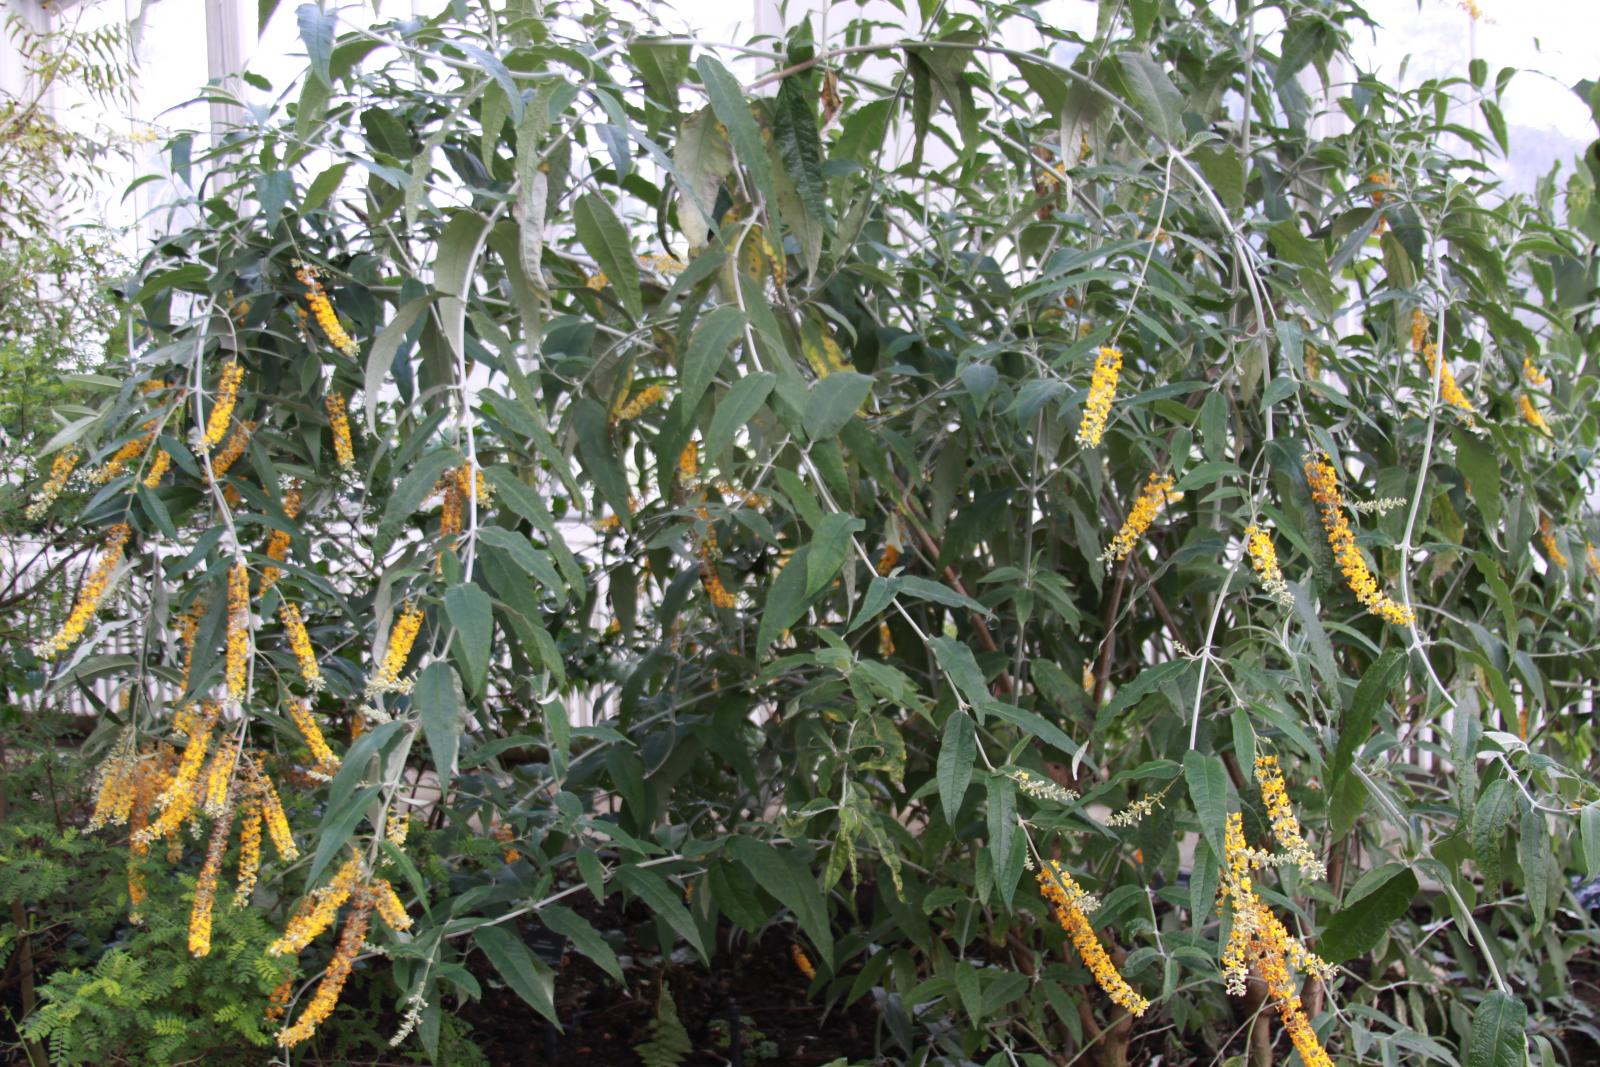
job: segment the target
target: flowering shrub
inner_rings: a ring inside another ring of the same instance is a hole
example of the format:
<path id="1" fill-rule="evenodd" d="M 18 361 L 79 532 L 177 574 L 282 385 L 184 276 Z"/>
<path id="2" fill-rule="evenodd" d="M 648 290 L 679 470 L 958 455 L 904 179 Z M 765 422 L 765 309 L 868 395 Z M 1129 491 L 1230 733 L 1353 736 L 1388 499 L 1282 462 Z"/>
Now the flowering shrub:
<path id="1" fill-rule="evenodd" d="M 869 1002 L 884 1022 L 875 1053 L 898 1062 L 1141 1062 L 1244 1053 L 1256 1061 L 1520 1064 L 1588 1024 L 1564 964 L 1593 940 L 1567 886 L 1600 866 L 1591 689 L 1596 667 L 1592 368 L 1597 220 L 1589 171 L 1512 196 L 1486 177 L 1505 136 L 1497 102 L 1511 71 L 1395 88 L 1368 76 L 1329 86 L 1326 72 L 1365 17 L 1347 0 L 1297 4 L 1288 33 L 1262 34 L 1204 4 L 1163 0 L 1106 8 L 1091 40 L 996 3 L 940 6 L 916 29 L 801 23 L 747 51 L 665 36 L 639 13 L 560 4 L 349 28 L 312 4 L 298 12 L 310 68 L 258 121 L 210 149 L 173 144 L 195 221 L 151 248 L 127 294 L 135 350 L 92 414 L 64 421 L 37 503 L 101 547 L 63 621 L 24 663 L 46 693 L 114 681 L 122 694 L 84 746 L 103 763 L 94 832 L 128 839 L 128 910 L 147 921 L 144 881 L 160 862 L 190 873 L 188 951 L 215 954 L 248 912 L 278 932 L 258 953 L 297 968 L 262 1004 L 283 1057 L 327 1055 L 352 973 L 379 984 L 403 1042 L 436 1059 L 451 1004 L 480 995 L 482 966 L 557 1026 L 564 978 L 526 939 L 539 926 L 661 1008 L 650 1057 L 684 1055 L 679 1008 L 616 937 L 715 969 L 735 933 L 781 924 L 818 1008 Z M 624 900 L 654 930 L 598 928 L 596 906 Z M 425 872 L 407 841 L 414 820 L 429 834 Z M 1452 117 L 1472 106 L 1490 138 Z"/>

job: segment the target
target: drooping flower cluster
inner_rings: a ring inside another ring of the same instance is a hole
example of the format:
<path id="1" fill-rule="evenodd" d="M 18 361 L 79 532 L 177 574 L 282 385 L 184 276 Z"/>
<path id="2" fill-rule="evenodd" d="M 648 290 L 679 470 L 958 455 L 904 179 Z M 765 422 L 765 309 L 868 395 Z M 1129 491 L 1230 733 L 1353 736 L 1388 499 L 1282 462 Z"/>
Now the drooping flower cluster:
<path id="1" fill-rule="evenodd" d="M 139 775 L 135 731 L 130 727 L 124 729 L 108 756 L 98 767 L 96 773 L 96 804 L 88 825 L 88 830 L 95 830 L 107 825 L 126 825 L 135 802 Z"/>
<path id="2" fill-rule="evenodd" d="M 1592 542 L 1585 541 L 1585 553 L 1586 563 L 1590 571 L 1595 577 L 1600 578 L 1600 556 Z"/>
<path id="3" fill-rule="evenodd" d="M 269 535 L 264 555 L 274 562 L 263 568 L 260 583 L 260 591 L 264 593 L 275 584 L 282 572 L 277 565 L 286 561 L 292 540 L 290 532 L 274 527 Z M 283 495 L 282 506 L 285 517 L 291 520 L 296 519 L 302 499 L 301 483 L 296 480 L 290 482 Z"/>
<path id="4" fill-rule="evenodd" d="M 1226 817 L 1223 872 L 1218 903 L 1232 908 L 1232 928 L 1221 958 L 1226 988 L 1231 995 L 1244 996 L 1251 973 L 1262 981 L 1305 1067 L 1333 1067 L 1333 1063 L 1321 1046 L 1307 1016 L 1295 986 L 1291 968 L 1326 981 L 1332 977 L 1333 969 L 1294 938 L 1255 892 L 1250 872 L 1273 861 L 1266 853 L 1249 847 L 1243 831 L 1241 813 L 1233 812 Z"/>
<path id="5" fill-rule="evenodd" d="M 223 858 L 232 822 L 232 810 L 226 807 L 217 813 L 208 842 L 206 853 L 197 881 L 189 922 L 188 948 L 191 956 L 204 957 L 210 953 L 213 913 Z"/>
<path id="6" fill-rule="evenodd" d="M 1074 803 L 1080 796 L 1076 791 L 1064 787 L 1052 780 L 1041 778 L 1026 770 L 1017 769 L 1008 773 L 1008 777 L 1015 781 L 1020 791 L 1026 795 L 1038 799 L 1043 799 L 1062 804 Z"/>
<path id="7" fill-rule="evenodd" d="M 801 946 L 797 943 L 791 945 L 791 958 L 797 970 L 808 980 L 814 980 L 816 976 L 816 971 L 812 962 Z"/>
<path id="8" fill-rule="evenodd" d="M 1525 382 L 1532 387 L 1538 387 L 1548 383 L 1548 376 L 1534 363 L 1530 357 L 1525 357 L 1522 366 L 1522 372 Z"/>
<path id="9" fill-rule="evenodd" d="M 288 1048 L 307 1040 L 333 1011 L 364 940 L 373 910 L 394 930 L 407 930 L 413 923 L 390 883 L 381 877 L 364 875 L 361 860 L 353 852 L 326 885 L 319 887 L 303 899 L 286 926 L 284 934 L 267 948 L 270 955 L 297 954 L 333 924 L 341 907 L 350 904 L 334 954 L 308 1004 L 294 1024 L 280 1031 L 277 1042 Z"/>
<path id="10" fill-rule="evenodd" d="M 262 804 L 259 795 L 247 795 L 241 804 L 240 846 L 234 902 L 241 907 L 250 901 L 260 870 L 263 823 Z"/>
<path id="11" fill-rule="evenodd" d="M 1547 421 L 1527 393 L 1519 392 L 1517 396 L 1517 405 L 1523 421 L 1545 436 L 1550 438 L 1552 431 Z"/>
<path id="12" fill-rule="evenodd" d="M 329 421 L 336 460 L 341 468 L 347 471 L 353 470 L 355 461 L 352 435 L 345 397 L 339 393 L 331 390 L 324 396 L 324 405 Z"/>
<path id="13" fill-rule="evenodd" d="M 1268 595 L 1283 607 L 1293 607 L 1294 597 L 1283 575 L 1272 540 L 1266 530 L 1252 523 L 1245 531 L 1246 547 L 1254 570 Z"/>
<path id="14" fill-rule="evenodd" d="M 452 545 L 454 537 L 463 530 L 464 516 L 472 503 L 480 510 L 490 498 L 491 491 L 482 469 L 469 462 L 447 471 L 435 486 L 434 493 L 442 498 L 440 526 L 440 536 L 446 546 Z"/>
<path id="15" fill-rule="evenodd" d="M 1388 196 L 1388 190 L 1391 183 L 1391 173 L 1387 170 L 1373 171 L 1367 175 L 1368 182 L 1375 186 L 1370 195 L 1370 201 L 1374 209 L 1380 209 Z M 1380 215 L 1373 229 L 1374 235 L 1379 235 L 1383 233 L 1386 227 L 1386 219 Z"/>
<path id="16" fill-rule="evenodd" d="M 32 501 L 25 510 L 25 516 L 29 521 L 36 522 L 43 518 L 63 490 L 81 458 L 81 452 L 76 447 L 69 447 L 58 454 L 52 462 L 50 474 Z"/>
<path id="17" fill-rule="evenodd" d="M 1314 500 L 1320 509 L 1321 520 L 1330 549 L 1350 588 L 1369 613 L 1376 615 L 1395 625 L 1408 626 L 1412 621 L 1412 613 L 1378 588 L 1378 584 L 1356 545 L 1353 531 L 1346 515 L 1335 469 L 1326 453 L 1309 455 L 1304 464 L 1304 470 Z"/>
<path id="18" fill-rule="evenodd" d="M 1043 896 L 1052 905 L 1057 921 L 1070 937 L 1085 966 L 1112 1001 L 1136 1017 L 1143 1015 L 1149 1006 L 1148 1000 L 1133 990 L 1117 969 L 1094 932 L 1086 914 L 1099 904 L 1082 889 L 1058 861 L 1052 860 L 1036 876 Z"/>
<path id="19" fill-rule="evenodd" d="M 387 648 L 379 669 L 369 680 L 366 687 L 366 694 L 369 699 L 391 692 L 409 693 L 411 687 L 410 680 L 402 680 L 401 676 L 409 659 L 412 647 L 421 628 L 424 617 L 424 610 L 412 604 L 407 604 L 391 629 Z"/>
<path id="20" fill-rule="evenodd" d="M 610 421 L 614 424 L 633 420 L 647 410 L 665 400 L 666 392 L 660 384 L 651 384 L 627 401 L 622 400 L 626 393 L 619 397 L 619 404 L 613 408 Z"/>
<path id="21" fill-rule="evenodd" d="M 1559 570 L 1565 570 L 1568 565 L 1569 560 L 1560 549 L 1555 536 L 1555 532 L 1548 515 L 1541 512 L 1539 520 L 1539 534 L 1546 558 L 1552 568 Z"/>
<path id="22" fill-rule="evenodd" d="M 1262 754 L 1255 759 L 1254 772 L 1271 824 L 1274 837 L 1287 856 L 1300 870 L 1305 877 L 1320 880 L 1326 876 L 1326 869 L 1322 861 L 1316 857 L 1303 837 L 1298 819 L 1288 798 L 1286 785 L 1276 755 Z"/>
<path id="23" fill-rule="evenodd" d="M 359 346 L 350 337 L 340 322 L 331 301 L 317 277 L 315 268 L 303 264 L 296 272 L 296 277 L 307 289 L 306 299 L 314 318 L 331 345 L 343 355 L 353 359 L 359 354 Z"/>
<path id="24" fill-rule="evenodd" d="M 1433 381 L 1438 380 L 1439 396 L 1448 404 L 1462 411 L 1470 424 L 1475 413 L 1475 408 L 1459 387 L 1448 364 L 1440 359 L 1435 343 L 1427 339 L 1429 324 L 1427 317 L 1419 310 L 1413 312 L 1412 329 L 1413 352 L 1421 356 L 1428 370 L 1430 386 Z"/>
<path id="25" fill-rule="evenodd" d="M 228 605 L 225 674 L 229 695 L 235 702 L 242 702 L 245 698 L 248 680 L 251 649 L 249 580 L 245 562 L 241 559 L 230 569 L 228 581 Z"/>
<path id="26" fill-rule="evenodd" d="M 1163 476 L 1152 472 L 1132 507 L 1122 526 L 1100 558 L 1108 564 L 1125 559 L 1147 531 L 1157 515 L 1166 504 L 1178 500 L 1182 495 L 1172 491 L 1174 480 L 1169 476 Z"/>
<path id="27" fill-rule="evenodd" d="M 1122 353 L 1116 348 L 1107 346 L 1099 349 L 1081 423 L 1078 430 L 1076 439 L 1079 444 L 1088 447 L 1096 447 L 1100 444 L 1117 388 L 1122 362 Z"/>
<path id="28" fill-rule="evenodd" d="M 222 442 L 228 430 L 238 397 L 239 388 L 243 378 L 243 366 L 236 360 L 232 360 L 224 367 L 216 392 L 213 397 L 204 432 L 204 442 L 208 448 L 214 448 Z"/>
<path id="29" fill-rule="evenodd" d="M 221 448 L 211 460 L 210 473 L 213 480 L 222 478 L 243 455 L 257 426 L 255 421 L 245 420 L 235 424 Z"/>
<path id="30" fill-rule="evenodd" d="M 131 535 L 131 527 L 125 523 L 118 523 L 109 528 L 101 555 L 85 579 L 73 607 L 66 620 L 56 634 L 35 647 L 34 651 L 43 659 L 51 659 L 68 649 L 82 637 L 96 613 L 107 592 L 112 578 L 124 557 L 127 543 Z"/>
<path id="31" fill-rule="evenodd" d="M 1146 794 L 1123 809 L 1106 818 L 1107 826 L 1128 827 L 1136 825 L 1151 814 L 1160 805 L 1164 794 L 1164 790 L 1162 794 Z"/>
<path id="32" fill-rule="evenodd" d="M 329 747 L 314 717 L 308 701 L 294 699 L 289 701 L 289 710 L 292 721 L 302 736 L 316 764 L 317 769 L 326 774 L 330 774 L 337 770 L 340 764 L 340 759 Z"/>

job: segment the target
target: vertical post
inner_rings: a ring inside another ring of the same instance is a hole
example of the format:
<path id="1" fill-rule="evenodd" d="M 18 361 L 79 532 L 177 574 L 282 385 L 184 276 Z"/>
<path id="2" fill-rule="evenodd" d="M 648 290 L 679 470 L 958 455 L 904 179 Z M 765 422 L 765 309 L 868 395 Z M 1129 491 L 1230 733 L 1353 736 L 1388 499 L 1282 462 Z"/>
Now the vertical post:
<path id="1" fill-rule="evenodd" d="M 205 0 L 208 80 L 224 93 L 236 96 L 242 92 L 241 73 L 244 66 L 244 42 L 239 0 Z M 209 105 L 213 138 L 220 139 L 229 128 L 240 125 L 245 114 L 241 107 L 214 99 Z"/>

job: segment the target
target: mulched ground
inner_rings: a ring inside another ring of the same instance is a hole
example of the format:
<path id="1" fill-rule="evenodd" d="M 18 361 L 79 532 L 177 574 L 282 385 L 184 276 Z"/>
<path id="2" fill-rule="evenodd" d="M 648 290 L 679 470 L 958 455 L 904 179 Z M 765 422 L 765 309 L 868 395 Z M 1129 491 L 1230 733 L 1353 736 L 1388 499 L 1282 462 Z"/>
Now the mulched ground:
<path id="1" fill-rule="evenodd" d="M 559 960 L 554 1001 L 565 1032 L 558 1032 L 504 985 L 480 952 L 469 957 L 468 965 L 484 988 L 482 1000 L 461 1006 L 456 1015 L 471 1026 L 471 1037 L 496 1065 L 631 1065 L 640 1062 L 635 1048 L 650 1038 L 660 984 L 665 981 L 695 1050 L 682 1061 L 692 1065 L 794 1064 L 798 1067 L 815 1067 L 842 1057 L 856 1063 L 873 1061 L 877 1013 L 868 997 L 825 1018 L 821 1002 L 806 995 L 809 983 L 792 961 L 790 927 L 783 925 L 767 928 L 758 941 L 725 925 L 709 970 L 694 959 L 684 963 L 661 959 L 657 946 L 630 940 L 622 955 L 630 986 L 625 990 L 584 956 L 569 950 Z M 621 916 L 614 898 L 606 907 L 578 907 L 600 931 L 628 929 L 648 934 L 647 914 Z M 534 951 L 549 951 L 548 934 L 531 925 L 521 931 Z"/>

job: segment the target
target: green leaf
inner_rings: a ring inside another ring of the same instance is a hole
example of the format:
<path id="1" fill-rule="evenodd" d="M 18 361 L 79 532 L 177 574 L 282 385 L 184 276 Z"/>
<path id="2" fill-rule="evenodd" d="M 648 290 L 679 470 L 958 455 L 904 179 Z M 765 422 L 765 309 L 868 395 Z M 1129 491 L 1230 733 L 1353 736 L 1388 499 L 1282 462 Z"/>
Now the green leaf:
<path id="1" fill-rule="evenodd" d="M 1191 799 L 1198 816 L 1201 830 L 1216 856 L 1225 856 L 1224 838 L 1228 807 L 1228 778 L 1221 759 L 1215 755 L 1206 755 L 1191 749 L 1184 756 L 1183 765 Z"/>
<path id="2" fill-rule="evenodd" d="M 774 227 L 778 228 L 778 204 L 768 158 L 760 129 L 751 112 L 750 104 L 736 78 L 712 55 L 704 52 L 695 63 L 716 117 L 726 129 L 738 160 L 744 165 L 761 196 L 765 210 Z"/>
<path id="3" fill-rule="evenodd" d="M 901 592 L 914 599 L 919 599 L 954 607 L 960 607 L 984 616 L 993 614 L 984 605 L 970 597 L 958 593 L 941 583 L 911 575 L 901 575 L 894 579 L 894 587 L 897 592 Z"/>
<path id="4" fill-rule="evenodd" d="M 1490 991 L 1473 1015 L 1465 1049 L 1464 1067 L 1524 1067 L 1526 1053 L 1525 1031 L 1527 1024 L 1527 1010 L 1523 1003 L 1498 991 Z"/>
<path id="5" fill-rule="evenodd" d="M 803 418 L 805 429 L 811 441 L 815 442 L 829 439 L 837 435 L 862 406 L 872 389 L 873 379 L 869 376 L 849 371 L 839 371 L 819 380 L 811 387 Z"/>
<path id="6" fill-rule="evenodd" d="M 1470 839 L 1474 855 L 1487 885 L 1494 886 L 1500 882 L 1502 873 L 1500 855 L 1504 835 L 1515 808 L 1515 794 L 1512 785 L 1504 778 L 1498 778 L 1485 788 L 1473 811 Z"/>
<path id="7" fill-rule="evenodd" d="M 687 73 L 690 48 L 687 44 L 674 43 L 672 38 L 650 37 L 638 37 L 628 44 L 628 54 L 645 85 L 648 97 L 671 113 L 678 110 L 678 88 Z"/>
<path id="8" fill-rule="evenodd" d="M 1144 52 L 1127 51 L 1119 53 L 1114 57 L 1128 101 L 1154 134 L 1170 144 L 1177 145 L 1184 135 L 1181 117 L 1183 98 L 1159 63 Z"/>
<path id="9" fill-rule="evenodd" d="M 426 312 L 436 298 L 433 293 L 411 299 L 397 309 L 393 318 L 387 323 L 370 348 L 365 366 L 364 391 L 367 402 L 363 404 L 366 427 L 369 434 L 376 434 L 378 405 L 375 401 L 391 371 L 399 347 L 420 316 Z"/>
<path id="10" fill-rule="evenodd" d="M 632 865 L 624 865 L 617 868 L 615 878 L 622 886 L 641 900 L 694 948 L 704 962 L 708 960 L 708 954 L 698 926 L 682 903 L 679 894 L 671 888 L 661 876 L 648 869 Z"/>
<path id="11" fill-rule="evenodd" d="M 1332 916 L 1317 943 L 1317 953 L 1330 963 L 1339 964 L 1364 954 L 1372 949 L 1394 922 L 1405 915 L 1420 886 L 1415 874 L 1410 868 L 1394 866 L 1377 885 L 1369 888 L 1364 895 Z"/>
<path id="12" fill-rule="evenodd" d="M 570 939 L 575 948 L 594 962 L 619 983 L 626 983 L 618 960 L 612 948 L 586 919 L 560 904 L 549 904 L 539 909 L 538 916 L 551 930 Z"/>
<path id="13" fill-rule="evenodd" d="M 312 72 L 323 85 L 331 87 L 330 64 L 337 18 L 333 12 L 324 11 L 320 4 L 304 3 L 296 9 L 297 20 L 300 37 L 305 46 Z"/>
<path id="14" fill-rule="evenodd" d="M 490 597 L 475 584 L 469 582 L 452 587 L 445 593 L 444 602 L 447 615 L 455 628 L 456 638 L 452 646 L 454 652 L 458 654 L 464 668 L 466 685 L 473 694 L 482 695 L 486 681 L 493 631 L 493 606 Z"/>
<path id="15" fill-rule="evenodd" d="M 1344 713 L 1334 754 L 1328 765 L 1327 786 L 1331 791 L 1352 765 L 1355 752 L 1367 739 L 1379 709 L 1383 707 L 1390 692 L 1404 675 L 1405 655 L 1400 649 L 1390 649 L 1365 673 Z"/>
<path id="16" fill-rule="evenodd" d="M 739 836 L 729 839 L 728 851 L 738 863 L 747 869 L 761 887 L 788 908 L 829 967 L 833 967 L 833 939 L 824 898 L 807 863 L 797 853 L 781 851 L 767 843 L 750 837 Z"/>
<path id="17" fill-rule="evenodd" d="M 731 173 L 733 166 L 732 150 L 722 127 L 709 106 L 685 117 L 682 121 L 677 142 L 674 147 L 673 162 L 679 177 L 680 200 L 678 216 L 680 227 L 688 241 L 691 255 L 707 245 L 718 192 L 724 178 Z"/>
<path id="18" fill-rule="evenodd" d="M 353 792 L 339 804 L 331 804 L 325 814 L 317 834 L 318 844 L 306 877 L 307 884 L 312 885 L 335 857 L 344 849 L 370 804 L 380 792 L 382 785 L 372 784 Z"/>
<path id="19" fill-rule="evenodd" d="M 936 773 L 941 805 L 947 821 L 953 826 L 972 778 L 977 751 L 974 725 L 970 716 L 962 709 L 956 707 L 946 720 L 937 761 Z"/>
<path id="20" fill-rule="evenodd" d="M 1038 714 L 995 699 L 988 699 L 983 706 L 986 712 L 1021 728 L 1034 737 L 1068 755 L 1076 755 L 1081 747 L 1059 728 Z"/>
<path id="21" fill-rule="evenodd" d="M 947 636 L 941 635 L 929 639 L 929 644 L 940 667 L 949 678 L 959 692 L 972 707 L 981 711 L 992 700 L 984 677 L 970 648 L 962 642 Z"/>
<path id="22" fill-rule="evenodd" d="M 515 932 L 504 925 L 480 926 L 473 933 L 473 938 L 508 986 L 530 1006 L 558 1029 L 562 1029 L 554 1004 L 554 972 L 533 954 Z"/>
<path id="23" fill-rule="evenodd" d="M 777 381 L 776 375 L 769 372 L 756 372 L 735 382 L 717 403 L 705 442 L 706 459 L 710 462 L 718 462 L 730 446 L 739 430 L 746 426 L 762 407 Z"/>
<path id="24" fill-rule="evenodd" d="M 419 711 L 424 733 L 431 751 L 441 790 L 446 789 L 456 769 L 462 723 L 455 671 L 448 663 L 437 661 L 424 668 L 415 682 L 413 700 Z"/>
<path id="25" fill-rule="evenodd" d="M 629 315 L 637 321 L 643 314 L 643 299 L 637 264 L 628 233 L 609 203 L 599 193 L 589 192 L 579 198 L 573 209 L 574 230 L 581 244 L 595 260 L 612 284 Z"/>
<path id="26" fill-rule="evenodd" d="M 1522 870 L 1524 889 L 1532 915 L 1534 928 L 1542 928 L 1549 909 L 1549 899 L 1551 850 L 1543 815 L 1530 806 L 1522 813 L 1517 841 L 1518 863 Z"/>
<path id="27" fill-rule="evenodd" d="M 735 307 L 725 306 L 714 309 L 701 319 L 683 357 L 680 378 L 680 402 L 685 419 L 690 418 L 725 360 L 728 348 L 744 329 L 745 321 L 743 314 Z"/>
<path id="28" fill-rule="evenodd" d="M 1500 457 L 1487 445 L 1478 441 L 1475 435 L 1465 430 L 1459 430 L 1452 435 L 1456 448 L 1457 466 L 1466 482 L 1467 490 L 1491 527 L 1499 528 L 1501 524 L 1501 484 Z"/>
<path id="29" fill-rule="evenodd" d="M 390 496 L 381 520 L 373 538 L 373 554 L 380 558 L 387 553 L 402 525 L 416 514 L 424 500 L 433 493 L 435 487 L 446 471 L 460 464 L 459 456 L 452 450 L 440 449 L 423 455 Z"/>
<path id="30" fill-rule="evenodd" d="M 1600 874 L 1600 800 L 1584 806 L 1580 816 L 1580 827 L 1582 850 L 1586 872 L 1590 875 Z"/>
<path id="31" fill-rule="evenodd" d="M 820 258 L 822 233 L 826 218 L 825 183 L 822 170 L 824 154 L 817 125 L 812 95 L 808 95 L 800 79 L 785 79 L 781 85 L 775 104 L 774 138 L 784 169 L 796 192 L 796 199 L 808 225 L 801 225 L 801 220 L 790 217 L 790 225 L 801 238 L 802 257 L 808 274 L 814 274 Z"/>
<path id="32" fill-rule="evenodd" d="M 633 529 L 632 511 L 629 505 L 629 483 L 609 437 L 607 412 L 596 400 L 586 397 L 573 404 L 573 424 L 577 435 L 578 453 L 583 468 L 590 476 L 605 502 L 612 508 L 625 529 Z"/>
<path id="33" fill-rule="evenodd" d="M 757 637 L 756 650 L 763 651 L 785 631 L 790 628 L 804 616 L 810 599 L 806 593 L 808 545 L 797 550 L 773 581 L 764 604 Z"/>
<path id="34" fill-rule="evenodd" d="M 997 884 L 1003 897 L 1008 903 L 1015 886 L 1002 883 L 1001 872 L 1011 851 L 1018 826 L 1015 783 L 1008 776 L 993 774 L 986 781 L 988 798 L 987 815 L 988 844 Z"/>

